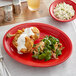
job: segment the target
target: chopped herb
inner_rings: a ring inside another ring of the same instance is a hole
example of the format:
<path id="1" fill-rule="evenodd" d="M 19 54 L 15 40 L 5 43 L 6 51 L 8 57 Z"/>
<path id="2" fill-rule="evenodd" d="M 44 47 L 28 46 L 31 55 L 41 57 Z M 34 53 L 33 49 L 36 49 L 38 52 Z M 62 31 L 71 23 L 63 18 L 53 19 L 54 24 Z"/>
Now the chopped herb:
<path id="1" fill-rule="evenodd" d="M 32 46 L 35 47 L 37 45 L 35 44 Z"/>
<path id="2" fill-rule="evenodd" d="M 38 59 L 38 55 L 32 55 L 33 58 Z"/>
<path id="3" fill-rule="evenodd" d="M 40 51 L 40 47 L 39 45 L 38 51 Z"/>
<path id="4" fill-rule="evenodd" d="M 56 53 L 56 57 L 57 57 L 62 54 L 61 50 L 58 50 L 57 48 Z"/>

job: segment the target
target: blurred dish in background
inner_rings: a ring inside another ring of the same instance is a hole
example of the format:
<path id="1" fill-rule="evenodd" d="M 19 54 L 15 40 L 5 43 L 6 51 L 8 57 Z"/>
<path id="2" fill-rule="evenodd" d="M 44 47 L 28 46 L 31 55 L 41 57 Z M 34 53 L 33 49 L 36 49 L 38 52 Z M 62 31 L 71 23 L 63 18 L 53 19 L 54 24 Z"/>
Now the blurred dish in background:
<path id="1" fill-rule="evenodd" d="M 50 5 L 50 7 L 49 7 L 49 12 L 50 14 L 56 20 L 61 22 L 68 22 L 73 20 L 76 19 L 76 3 L 74 3 L 73 1 L 70 0 L 57 0 L 55 1 Z M 62 18 L 62 19 L 60 17 L 63 17 L 63 15 L 66 15 L 66 13 L 62 13 L 62 11 L 60 11 L 61 9 L 64 10 L 64 11 L 67 10 L 67 11 L 69 14 L 74 13 L 74 15 L 70 16 L 71 18 L 68 17 L 66 16 L 64 16 L 65 18 Z M 68 9 L 66 5 L 69 5 L 70 7 L 72 7 L 72 10 L 70 11 L 70 8 Z M 57 7 L 57 4 L 60 8 L 58 8 L 58 12 L 56 12 L 57 10 L 55 11 L 55 9 Z M 61 3 L 64 3 L 65 1 L 66 5 L 64 4 L 66 7 L 63 7 Z M 58 14 L 58 17 L 55 16 L 55 13 Z M 69 19 L 66 19 L 66 17 Z M 60 7 L 59 4 L 60 4 Z M 73 12 L 73 11 L 75 11 Z M 60 14 L 62 14 L 60 15 Z M 61 16 L 59 17 L 59 16 Z M 66 9 L 65 8 L 66 8 Z M 65 9 L 65 10 L 64 10 Z M 70 12 L 69 12 L 70 11 Z"/>
<path id="2" fill-rule="evenodd" d="M 28 4 L 28 8 L 32 11 L 37 11 L 40 5 L 40 0 L 27 0 Z"/>
<path id="3" fill-rule="evenodd" d="M 64 1 L 63 3 L 57 4 L 57 5 L 54 10 L 54 15 L 58 18 L 62 20 L 68 20 L 74 16 L 75 14 L 75 12 L 72 6 L 68 4 L 67 5 Z"/>

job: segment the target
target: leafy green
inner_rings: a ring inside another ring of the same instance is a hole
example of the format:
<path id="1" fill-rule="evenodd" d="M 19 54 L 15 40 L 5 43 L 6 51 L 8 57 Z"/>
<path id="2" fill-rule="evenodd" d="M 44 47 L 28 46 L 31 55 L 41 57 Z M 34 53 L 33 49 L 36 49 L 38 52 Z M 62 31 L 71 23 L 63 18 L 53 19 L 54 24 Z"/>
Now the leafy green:
<path id="1" fill-rule="evenodd" d="M 51 56 L 46 56 L 45 59 L 45 61 L 47 61 L 51 59 Z"/>
<path id="2" fill-rule="evenodd" d="M 38 50 L 38 54 L 40 54 L 40 51 L 41 49 L 39 45 Z"/>
<path id="3" fill-rule="evenodd" d="M 53 45 L 51 45 L 52 50 L 56 50 L 55 49 L 54 43 Z"/>
<path id="4" fill-rule="evenodd" d="M 40 55 L 39 55 L 38 59 L 41 60 L 45 59 L 45 61 L 52 59 L 51 58 L 51 51 L 45 51 L 45 52 Z"/>
<path id="5" fill-rule="evenodd" d="M 39 45 L 38 50 L 38 52 L 40 52 L 40 48 L 41 49 Z"/>
<path id="6" fill-rule="evenodd" d="M 47 39 L 45 40 L 45 44 L 50 45 L 51 45 L 51 41 Z"/>
<path id="7" fill-rule="evenodd" d="M 49 39 L 53 37 L 51 36 L 49 36 Z"/>
<path id="8" fill-rule="evenodd" d="M 33 58 L 38 59 L 38 54 L 36 55 L 32 55 Z"/>
<path id="9" fill-rule="evenodd" d="M 49 38 L 53 45 L 54 44 L 57 42 L 59 43 L 59 40 L 57 39 L 58 38 L 53 37 Z"/>
<path id="10" fill-rule="evenodd" d="M 41 60 L 45 59 L 46 55 L 45 53 L 41 53 L 43 54 L 39 55 L 38 59 Z"/>
<path id="11" fill-rule="evenodd" d="M 49 45 L 47 45 L 47 48 L 50 50 L 53 48 Z"/>
<path id="12" fill-rule="evenodd" d="M 35 47 L 37 45 L 35 44 L 32 46 Z"/>
<path id="13" fill-rule="evenodd" d="M 57 57 L 62 54 L 61 50 L 58 50 L 57 48 L 56 53 L 56 57 Z"/>
<path id="14" fill-rule="evenodd" d="M 50 60 L 52 56 L 51 51 L 54 51 L 55 49 L 55 45 L 56 43 L 59 44 L 58 47 L 60 47 L 59 40 L 59 39 L 56 38 L 52 36 L 47 36 L 42 40 L 45 44 L 45 46 L 42 52 L 40 52 L 41 48 L 39 45 L 38 50 L 38 54 L 37 55 L 33 55 L 32 57 L 37 59 L 42 60 L 44 59 L 46 61 Z M 59 50 L 57 49 L 55 53 L 56 53 L 56 57 L 57 57 L 62 54 L 61 50 Z M 34 46 L 36 46 L 35 44 Z"/>

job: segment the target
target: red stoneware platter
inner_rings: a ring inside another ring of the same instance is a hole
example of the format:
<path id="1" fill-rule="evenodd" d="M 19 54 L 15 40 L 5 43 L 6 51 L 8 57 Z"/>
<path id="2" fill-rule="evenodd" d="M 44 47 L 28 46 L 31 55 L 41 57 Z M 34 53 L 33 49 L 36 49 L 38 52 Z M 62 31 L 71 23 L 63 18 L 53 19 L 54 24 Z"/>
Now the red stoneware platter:
<path id="1" fill-rule="evenodd" d="M 4 48 L 8 55 L 17 61 L 23 64 L 36 67 L 48 67 L 57 65 L 63 62 L 68 59 L 72 52 L 72 43 L 68 36 L 62 31 L 57 28 L 47 24 L 39 23 L 24 23 L 26 24 L 21 24 L 10 29 L 5 35 L 3 39 L 3 44 Z M 37 43 L 40 41 L 41 37 L 42 38 L 47 35 L 49 35 L 47 36 L 51 35 L 59 39 L 63 46 L 64 47 L 65 47 L 62 52 L 62 55 L 59 56 L 59 59 L 52 59 L 48 61 L 40 60 L 36 60 L 32 58 L 32 54 L 31 53 L 27 54 L 25 54 L 21 55 L 17 53 L 17 49 L 12 45 L 12 41 L 14 37 L 8 38 L 5 36 L 9 33 L 12 34 L 17 33 L 15 32 L 19 29 L 30 27 L 34 27 L 33 26 L 37 27 L 40 31 L 40 39 L 39 39 L 34 42 Z"/>

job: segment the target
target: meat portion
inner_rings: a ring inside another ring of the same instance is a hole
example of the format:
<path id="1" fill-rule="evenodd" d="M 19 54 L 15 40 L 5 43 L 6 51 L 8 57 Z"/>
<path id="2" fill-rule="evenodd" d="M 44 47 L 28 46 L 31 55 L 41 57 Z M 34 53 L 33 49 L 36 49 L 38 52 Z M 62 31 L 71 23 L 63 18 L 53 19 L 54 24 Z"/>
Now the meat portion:
<path id="1" fill-rule="evenodd" d="M 37 40 L 40 36 L 40 32 L 38 28 L 34 27 L 33 28 L 32 30 L 34 34 L 35 35 L 31 35 L 30 38 L 34 39 L 32 40 Z"/>
<path id="2" fill-rule="evenodd" d="M 28 52 L 30 52 L 34 44 L 34 40 L 30 39 L 32 38 L 26 37 L 25 39 L 26 41 L 25 45 L 27 48 Z"/>
<path id="3" fill-rule="evenodd" d="M 15 36 L 12 42 L 13 44 L 17 49 L 19 54 L 31 52 L 32 48 L 34 44 L 34 41 L 39 38 L 40 34 L 40 30 L 39 32 L 38 28 L 34 27 L 29 27 L 31 28 L 21 29 L 23 30 L 18 30 L 14 36 Z M 22 37 L 23 37 L 23 38 L 22 39 Z M 21 41 L 21 42 L 20 43 L 20 41 Z M 25 42 L 25 43 L 24 44 L 24 42 Z"/>
<path id="4" fill-rule="evenodd" d="M 24 53 L 29 53 L 31 50 L 34 44 L 34 42 L 31 38 L 27 37 L 25 38 L 25 42 L 26 40 L 25 45 L 27 49 L 23 48 L 19 51 L 21 52 Z"/>
<path id="5" fill-rule="evenodd" d="M 38 52 L 38 48 L 40 47 L 40 50 L 42 53 L 45 45 L 46 44 L 42 41 L 34 47 L 34 52 Z"/>
<path id="6" fill-rule="evenodd" d="M 14 36 L 14 38 L 12 42 L 15 47 L 17 48 L 18 44 L 17 43 L 18 38 L 24 31 L 24 29 L 20 30 L 19 30 L 14 34 L 13 35 L 7 34 L 8 37 L 10 37 Z"/>

